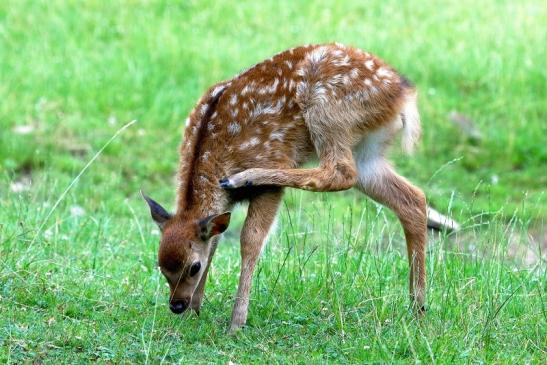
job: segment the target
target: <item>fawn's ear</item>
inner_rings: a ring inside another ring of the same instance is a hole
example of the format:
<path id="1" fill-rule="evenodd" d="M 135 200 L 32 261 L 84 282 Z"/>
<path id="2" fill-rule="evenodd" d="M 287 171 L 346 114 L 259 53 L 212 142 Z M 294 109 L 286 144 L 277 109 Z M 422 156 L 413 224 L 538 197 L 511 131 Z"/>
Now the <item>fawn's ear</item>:
<path id="1" fill-rule="evenodd" d="M 210 216 L 201 220 L 199 223 L 200 234 L 200 238 L 205 241 L 214 236 L 222 233 L 226 230 L 228 226 L 230 221 L 231 213 L 226 211 L 225 213 Z"/>
<path id="2" fill-rule="evenodd" d="M 146 195 L 141 191 L 141 194 L 145 201 L 147 202 L 150 209 L 150 212 L 153 219 L 159 227 L 161 231 L 165 224 L 172 216 L 172 215 L 165 210 L 161 205 Z"/>

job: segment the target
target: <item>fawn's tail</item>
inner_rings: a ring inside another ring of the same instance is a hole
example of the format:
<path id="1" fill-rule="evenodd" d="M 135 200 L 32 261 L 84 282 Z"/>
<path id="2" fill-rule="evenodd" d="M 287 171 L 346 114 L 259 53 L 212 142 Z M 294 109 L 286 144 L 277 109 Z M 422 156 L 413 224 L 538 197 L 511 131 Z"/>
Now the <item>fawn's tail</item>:
<path id="1" fill-rule="evenodd" d="M 401 117 L 403 124 L 403 128 L 401 144 L 404 151 L 409 154 L 413 151 L 421 135 L 421 129 L 420 118 L 417 106 L 417 91 L 413 88 L 408 90 L 401 111 Z"/>

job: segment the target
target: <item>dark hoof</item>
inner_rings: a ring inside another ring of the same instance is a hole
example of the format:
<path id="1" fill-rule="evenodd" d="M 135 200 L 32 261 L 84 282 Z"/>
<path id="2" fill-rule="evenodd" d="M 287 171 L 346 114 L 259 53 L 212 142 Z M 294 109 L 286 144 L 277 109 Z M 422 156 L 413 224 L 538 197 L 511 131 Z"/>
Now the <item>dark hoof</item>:
<path id="1" fill-rule="evenodd" d="M 220 180 L 219 179 L 219 184 L 221 188 L 226 189 L 233 189 L 234 187 L 230 182 L 228 178 L 224 178 Z"/>

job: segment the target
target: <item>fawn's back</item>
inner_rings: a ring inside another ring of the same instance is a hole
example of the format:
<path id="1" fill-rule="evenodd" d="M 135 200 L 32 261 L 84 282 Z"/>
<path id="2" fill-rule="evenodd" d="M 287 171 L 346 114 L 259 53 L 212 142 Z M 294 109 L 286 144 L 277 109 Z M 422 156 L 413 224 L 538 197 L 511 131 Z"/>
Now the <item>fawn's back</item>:
<path id="1" fill-rule="evenodd" d="M 195 107 L 188 119 L 182 152 L 181 180 L 191 179 L 192 190 L 198 191 L 219 175 L 226 176 L 254 167 L 271 168 L 295 168 L 307 161 L 317 151 L 309 135 L 315 131 L 306 123 L 324 124 L 317 129 L 339 130 L 340 143 L 351 147 L 359 141 L 361 135 L 376 129 L 393 120 L 401 107 L 402 97 L 409 84 L 379 58 L 358 49 L 337 44 L 302 46 L 285 51 L 255 65 L 232 79 L 216 84 L 207 91 Z M 210 115 L 204 118 L 212 99 L 216 99 Z M 192 177 L 188 170 L 201 172 Z M 310 113 L 320 114 L 312 117 Z"/>

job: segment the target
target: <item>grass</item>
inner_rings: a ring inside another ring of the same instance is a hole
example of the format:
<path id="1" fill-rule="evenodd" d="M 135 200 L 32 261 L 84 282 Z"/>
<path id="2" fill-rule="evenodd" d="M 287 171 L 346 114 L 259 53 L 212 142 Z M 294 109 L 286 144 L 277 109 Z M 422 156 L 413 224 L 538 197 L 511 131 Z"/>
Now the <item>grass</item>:
<path id="1" fill-rule="evenodd" d="M 434 2 L 273 2 L 110 2 L 14 1 L 0 2 L 0 361 L 10 363 L 33 362 L 169 362 L 194 363 L 310 362 L 545 363 L 547 348 L 545 259 L 524 260 L 514 252 L 541 257 L 544 244 L 546 165 L 547 70 L 545 49 L 547 8 L 541 1 L 504 2 L 467 0 L 442 6 Z M 141 187 L 161 203 L 174 201 L 174 178 L 183 120 L 205 87 L 289 46 L 333 40 L 351 44 L 376 53 L 405 74 L 418 85 L 424 133 L 422 147 L 413 158 L 392 155 L 400 171 L 425 189 L 430 204 L 460 220 L 464 228 L 457 235 L 431 235 L 428 256 L 428 316 L 418 321 L 408 312 L 406 258 L 401 230 L 391 214 L 353 191 L 324 195 L 288 190 L 278 228 L 268 244 L 255 275 L 248 327 L 233 338 L 225 334 L 236 289 L 239 260 L 238 235 L 245 209 L 239 207 L 214 260 L 201 316 L 173 317 L 166 307 L 168 289 L 155 266 L 158 234 L 138 193 Z M 448 119 L 451 110 L 470 117 L 483 134 L 481 142 L 469 142 Z M 52 211 L 56 202 L 86 164 L 123 125 L 132 120 L 138 120 L 110 143 Z"/>

